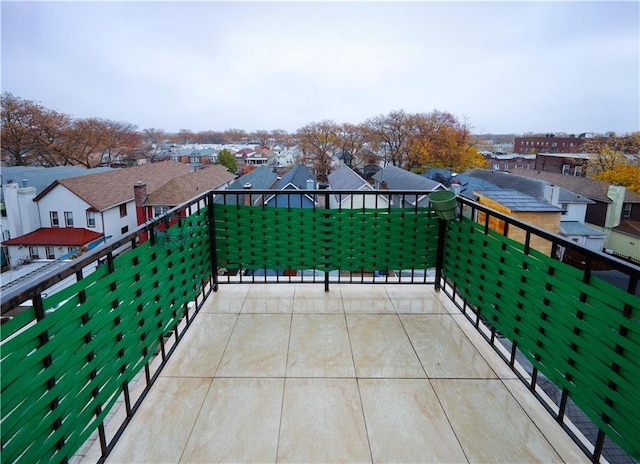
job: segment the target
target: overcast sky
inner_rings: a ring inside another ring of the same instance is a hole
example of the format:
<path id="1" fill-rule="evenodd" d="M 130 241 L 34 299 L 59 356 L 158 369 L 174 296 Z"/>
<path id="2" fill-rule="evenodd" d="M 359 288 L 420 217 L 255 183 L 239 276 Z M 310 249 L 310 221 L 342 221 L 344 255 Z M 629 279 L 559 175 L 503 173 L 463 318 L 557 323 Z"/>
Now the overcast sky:
<path id="1" fill-rule="evenodd" d="M 640 2 L 405 2 L 258 2 L 70 2 L 1 2 L 2 90 L 76 117 L 98 117 L 133 123 L 140 128 L 160 128 L 170 132 L 186 129 L 195 131 L 237 128 L 247 131 L 281 129 L 292 132 L 309 123 L 329 119 L 339 122 L 360 123 L 371 117 L 402 109 L 409 112 L 449 111 L 461 119 L 466 118 L 475 133 L 573 132 L 640 131 Z"/>

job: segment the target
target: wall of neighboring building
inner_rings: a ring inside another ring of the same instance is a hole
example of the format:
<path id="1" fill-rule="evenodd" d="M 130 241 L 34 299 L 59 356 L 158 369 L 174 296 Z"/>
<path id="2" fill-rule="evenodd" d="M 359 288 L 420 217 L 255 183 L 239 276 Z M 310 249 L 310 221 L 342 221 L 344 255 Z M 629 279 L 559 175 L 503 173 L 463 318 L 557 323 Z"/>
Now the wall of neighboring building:
<path id="1" fill-rule="evenodd" d="M 583 151 L 584 143 L 584 138 L 578 137 L 535 136 L 528 137 L 516 137 L 514 141 L 514 153 L 577 153 Z"/>
<path id="2" fill-rule="evenodd" d="M 581 203 L 563 203 L 558 206 L 566 210 L 566 213 L 562 214 L 562 221 L 576 221 L 584 224 L 587 210 L 587 204 Z"/>
<path id="3" fill-rule="evenodd" d="M 107 242 L 110 241 L 115 240 L 121 236 L 134 230 L 138 225 L 136 212 L 135 201 L 132 199 L 125 203 L 126 207 L 126 214 L 121 217 L 120 208 L 120 204 L 107 209 L 98 214 L 98 221 L 103 221 L 104 233 Z"/>
<path id="4" fill-rule="evenodd" d="M 541 228 L 559 234 L 561 214 L 560 212 L 539 211 L 531 212 L 513 211 L 509 208 L 489 198 L 482 195 L 478 195 L 480 204 Z M 551 243 L 541 237 L 531 236 L 530 246 L 540 252 L 548 256 L 550 255 L 552 247 Z M 521 243 L 525 243 L 526 237 L 526 231 L 510 225 L 507 236 Z M 504 228 L 504 221 L 490 215 L 489 222 L 489 228 L 503 234 Z M 479 211 L 477 221 L 482 224 L 486 221 L 486 214 Z"/>
<path id="5" fill-rule="evenodd" d="M 63 228 L 67 226 L 65 222 L 65 212 L 70 212 L 74 223 L 69 227 L 80 228 L 85 228 L 99 233 L 103 232 L 102 225 L 98 219 L 99 214 L 96 214 L 96 222 L 95 227 L 90 227 L 87 223 L 87 210 L 92 206 L 80 198 L 65 187 L 61 185 L 57 185 L 38 201 L 38 207 L 41 227 L 55 227 L 51 220 L 51 212 L 56 212 L 58 217 L 58 223 L 57 227 Z"/>
<path id="6" fill-rule="evenodd" d="M 36 189 L 33 187 L 20 188 L 19 184 L 11 182 L 2 186 L 7 217 L 2 218 L 2 239 L 4 240 L 17 237 L 32 232 L 40 227 L 40 218 L 38 212 L 38 205 L 32 201 L 36 195 Z"/>
<path id="7" fill-rule="evenodd" d="M 543 154 L 539 154 L 536 156 L 534 169 L 538 171 L 552 172 L 554 173 L 581 177 L 585 177 L 586 171 L 587 160 L 584 158 L 566 156 L 546 156 Z"/>
<path id="8" fill-rule="evenodd" d="M 602 201 L 595 200 L 596 204 L 591 204 L 587 206 L 587 211 L 585 217 L 585 222 L 600 227 L 604 227 L 605 223 L 606 215 L 608 204 Z"/>

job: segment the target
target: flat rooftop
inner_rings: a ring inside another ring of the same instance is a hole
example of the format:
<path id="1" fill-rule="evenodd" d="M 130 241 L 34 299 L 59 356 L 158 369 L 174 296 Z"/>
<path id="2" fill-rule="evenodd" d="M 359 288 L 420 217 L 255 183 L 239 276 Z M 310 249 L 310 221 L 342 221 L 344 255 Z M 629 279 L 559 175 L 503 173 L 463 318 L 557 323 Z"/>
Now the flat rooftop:
<path id="1" fill-rule="evenodd" d="M 429 285 L 333 285 L 327 293 L 321 284 L 254 284 L 220 284 L 220 290 L 208 298 L 107 460 L 112 463 L 279 462 L 589 462 L 584 454 L 446 296 Z M 71 462 L 96 462 L 101 455 L 98 443 L 89 441 Z"/>

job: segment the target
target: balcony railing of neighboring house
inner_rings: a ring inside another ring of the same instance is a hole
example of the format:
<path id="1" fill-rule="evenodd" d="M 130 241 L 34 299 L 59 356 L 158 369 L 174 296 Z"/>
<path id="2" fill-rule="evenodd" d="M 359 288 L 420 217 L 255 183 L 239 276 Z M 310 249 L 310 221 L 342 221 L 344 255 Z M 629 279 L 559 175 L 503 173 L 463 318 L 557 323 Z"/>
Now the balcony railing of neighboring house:
<path id="1" fill-rule="evenodd" d="M 2 296 L 2 380 L 2 462 L 65 461 L 97 430 L 104 459 L 112 449 L 209 294 L 220 284 L 249 282 L 302 283 L 366 283 L 432 284 L 446 293 L 593 460 L 599 461 L 606 438 L 614 441 L 636 459 L 640 458 L 640 298 L 636 297 L 640 268 L 586 249 L 562 238 L 460 198 L 458 219 L 440 222 L 427 207 L 400 208 L 376 202 L 381 192 L 310 190 L 277 192 L 288 197 L 290 204 L 274 208 L 251 200 L 274 191 L 211 191 L 144 225 L 117 242 L 100 246 L 50 275 L 43 275 L 24 288 L 15 288 Z M 600 430 L 589 445 L 582 432 L 574 427 L 568 409 L 575 404 Z M 555 259 L 563 247 L 583 256 L 580 269 Z M 104 425 L 108 414 L 117 401 L 123 401 L 125 413 L 121 421 Z M 330 194 L 348 197 L 351 208 L 327 209 Z M 607 282 L 599 272 L 613 272 L 625 282 L 625 290 Z M 313 208 L 295 208 L 301 194 L 311 197 Z M 558 399 L 541 387 L 543 378 L 553 382 Z M 407 197 L 423 192 L 396 192 Z M 435 279 L 428 271 L 435 267 Z"/>

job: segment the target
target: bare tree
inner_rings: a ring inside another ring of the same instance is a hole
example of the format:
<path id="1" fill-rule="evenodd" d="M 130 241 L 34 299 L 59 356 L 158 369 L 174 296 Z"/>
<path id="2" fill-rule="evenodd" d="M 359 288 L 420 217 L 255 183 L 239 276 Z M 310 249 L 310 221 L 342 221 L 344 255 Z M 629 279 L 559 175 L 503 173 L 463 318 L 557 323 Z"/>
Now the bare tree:
<path id="1" fill-rule="evenodd" d="M 306 163 L 313 167 L 315 173 L 319 180 L 325 181 L 330 171 L 331 158 L 339 151 L 338 135 L 339 126 L 334 122 L 330 120 L 323 120 L 325 121 L 311 123 L 299 129 L 296 134 L 296 138 L 299 146 L 302 151 Z"/>

